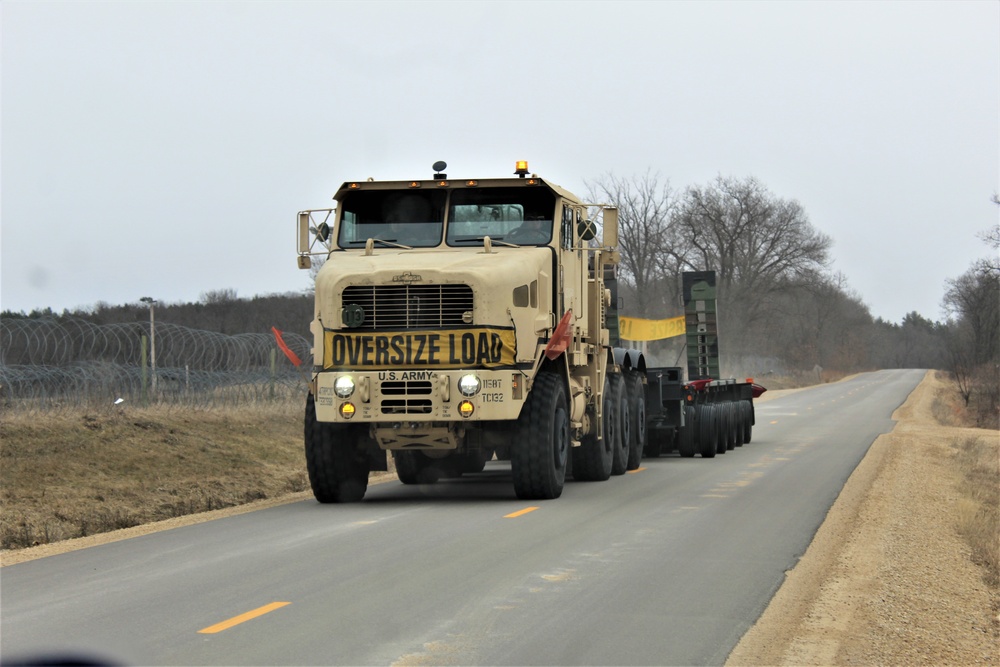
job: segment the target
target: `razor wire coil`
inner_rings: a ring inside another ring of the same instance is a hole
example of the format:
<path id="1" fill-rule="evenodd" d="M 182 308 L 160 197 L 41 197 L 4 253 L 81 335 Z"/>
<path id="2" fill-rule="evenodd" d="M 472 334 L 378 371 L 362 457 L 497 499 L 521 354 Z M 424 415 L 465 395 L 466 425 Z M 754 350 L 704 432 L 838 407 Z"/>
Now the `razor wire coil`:
<path id="1" fill-rule="evenodd" d="M 116 402 L 220 406 L 303 397 L 308 379 L 306 371 L 292 365 L 271 334 L 253 333 L 229 335 L 161 322 L 155 323 L 155 383 L 153 379 L 149 324 L 144 322 L 96 324 L 78 318 L 1 318 L 0 323 L 0 404 L 4 410 L 36 412 L 64 408 L 110 405 Z M 300 334 L 284 333 L 284 342 L 301 360 L 311 359 L 311 342 Z"/>

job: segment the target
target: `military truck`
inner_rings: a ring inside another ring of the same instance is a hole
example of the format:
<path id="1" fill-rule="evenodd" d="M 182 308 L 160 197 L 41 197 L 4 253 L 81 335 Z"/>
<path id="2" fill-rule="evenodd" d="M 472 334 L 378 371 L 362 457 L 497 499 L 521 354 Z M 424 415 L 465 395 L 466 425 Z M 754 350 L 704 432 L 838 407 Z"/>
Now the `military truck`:
<path id="1" fill-rule="evenodd" d="M 509 459 L 515 494 L 522 499 L 559 498 L 566 480 L 601 481 L 639 467 L 646 445 L 648 411 L 659 442 L 681 440 L 703 411 L 690 416 L 670 406 L 716 394 L 700 387 L 677 399 L 663 373 L 649 373 L 643 353 L 618 345 L 613 276 L 619 260 L 617 210 L 608 205 L 587 203 L 557 185 L 530 173 L 526 162 L 519 161 L 511 178 L 449 179 L 444 162 L 434 163 L 431 178 L 405 181 L 358 180 L 344 183 L 335 195 L 336 208 L 301 211 L 298 216 L 298 266 L 312 269 L 314 257 L 326 258 L 315 274 L 313 369 L 305 409 L 305 453 L 311 488 L 319 502 L 351 502 L 363 499 L 371 470 L 387 470 L 387 452 L 403 484 L 424 484 L 481 471 L 491 458 Z"/>

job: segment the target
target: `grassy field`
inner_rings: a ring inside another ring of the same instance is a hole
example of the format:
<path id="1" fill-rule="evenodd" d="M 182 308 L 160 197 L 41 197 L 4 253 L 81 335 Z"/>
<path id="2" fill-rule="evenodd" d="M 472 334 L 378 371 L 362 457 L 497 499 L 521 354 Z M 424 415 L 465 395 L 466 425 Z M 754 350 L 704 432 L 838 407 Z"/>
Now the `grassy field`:
<path id="1" fill-rule="evenodd" d="M 302 405 L 281 405 L 265 404 L 251 408 L 193 411 L 177 409 L 115 409 L 101 413 L 63 414 L 44 417 L 5 416 L 0 422 L 0 548 L 20 548 L 118 529 L 308 489 L 302 449 Z"/>

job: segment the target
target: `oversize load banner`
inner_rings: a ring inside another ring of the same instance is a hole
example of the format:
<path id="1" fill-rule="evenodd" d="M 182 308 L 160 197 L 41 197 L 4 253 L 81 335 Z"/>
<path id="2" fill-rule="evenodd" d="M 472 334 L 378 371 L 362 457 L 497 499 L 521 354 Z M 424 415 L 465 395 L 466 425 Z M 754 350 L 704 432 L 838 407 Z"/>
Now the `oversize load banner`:
<path id="1" fill-rule="evenodd" d="M 652 320 L 624 317 L 619 317 L 619 332 L 621 338 L 632 341 L 650 341 L 664 339 L 684 335 L 686 329 L 684 316 L 660 320 Z"/>
<path id="2" fill-rule="evenodd" d="M 482 367 L 488 368 L 510 366 L 515 363 L 516 341 L 513 329 L 477 327 L 467 329 L 428 331 L 370 332 L 325 331 L 324 368 L 375 369 L 402 368 L 459 368 Z"/>

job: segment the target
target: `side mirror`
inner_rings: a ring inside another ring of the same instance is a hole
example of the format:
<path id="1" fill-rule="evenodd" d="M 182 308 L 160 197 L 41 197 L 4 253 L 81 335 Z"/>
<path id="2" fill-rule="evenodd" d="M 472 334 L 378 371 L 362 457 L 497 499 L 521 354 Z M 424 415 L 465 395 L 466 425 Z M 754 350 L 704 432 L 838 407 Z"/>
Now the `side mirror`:
<path id="1" fill-rule="evenodd" d="M 310 247 L 309 231 L 310 215 L 308 212 L 300 212 L 298 215 L 298 237 L 297 241 L 298 245 L 297 249 L 299 253 L 308 252 Z"/>
<path id="2" fill-rule="evenodd" d="M 595 222 L 592 220 L 581 220 L 578 224 L 578 237 L 584 241 L 589 241 L 595 238 L 597 234 L 597 228 Z"/>
<path id="3" fill-rule="evenodd" d="M 603 211 L 603 246 L 611 248 L 618 246 L 618 210 L 615 208 L 605 208 Z"/>

